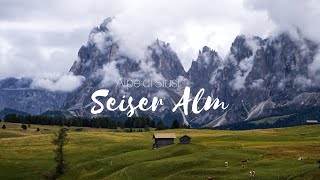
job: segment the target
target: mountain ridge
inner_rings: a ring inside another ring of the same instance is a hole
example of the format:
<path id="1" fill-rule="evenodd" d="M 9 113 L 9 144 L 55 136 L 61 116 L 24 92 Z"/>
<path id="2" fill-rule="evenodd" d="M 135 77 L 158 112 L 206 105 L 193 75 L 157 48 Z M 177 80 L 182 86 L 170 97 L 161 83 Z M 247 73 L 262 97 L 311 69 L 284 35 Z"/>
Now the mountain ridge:
<path id="1" fill-rule="evenodd" d="M 128 56 L 120 50 L 122 43 L 116 42 L 107 25 L 112 22 L 112 18 L 108 18 L 102 24 L 91 31 L 87 44 L 81 47 L 78 53 L 79 60 L 75 61 L 69 72 L 86 78 L 83 84 L 75 90 L 66 94 L 65 100 L 58 106 L 64 109 L 68 109 L 74 116 L 92 116 L 89 109 L 92 107 L 91 94 L 101 88 L 110 88 L 110 95 L 118 99 L 124 95 L 130 95 L 137 99 L 144 97 L 161 96 L 164 100 L 166 105 L 155 112 L 136 112 L 135 116 L 146 116 L 156 119 L 163 119 L 167 125 L 174 119 L 180 119 L 180 123 L 190 124 L 194 127 L 214 127 L 271 115 L 273 111 L 283 107 L 294 109 L 309 107 L 320 107 L 320 88 L 317 84 L 320 80 L 319 71 L 312 66 L 319 54 L 319 44 L 307 39 L 299 32 L 297 37 L 284 32 L 265 39 L 256 36 L 240 35 L 236 37 L 230 48 L 230 52 L 225 58 L 221 58 L 217 52 L 205 45 L 196 58 L 187 72 L 182 65 L 181 61 L 169 44 L 157 39 L 146 48 L 146 55 L 144 59 L 136 59 Z M 210 96 L 217 97 L 231 106 L 226 111 L 220 110 L 213 110 L 205 112 L 199 115 L 193 114 L 186 116 L 180 110 L 172 114 L 171 109 L 181 96 L 185 86 L 189 86 L 193 97 L 201 88 L 205 89 L 204 96 Z M 142 80 L 147 79 L 153 80 L 157 79 L 166 80 L 178 79 L 181 83 L 179 88 L 142 88 L 130 89 L 117 86 L 118 80 L 122 78 Z M 118 112 L 104 112 L 102 115 L 120 119 L 125 117 L 124 113 Z"/>

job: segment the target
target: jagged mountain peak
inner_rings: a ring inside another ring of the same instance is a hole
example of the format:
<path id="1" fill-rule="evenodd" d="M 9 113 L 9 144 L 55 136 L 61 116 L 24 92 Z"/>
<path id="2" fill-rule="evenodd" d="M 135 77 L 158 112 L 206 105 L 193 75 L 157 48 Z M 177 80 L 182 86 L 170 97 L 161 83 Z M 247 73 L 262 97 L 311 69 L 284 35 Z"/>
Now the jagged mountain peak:
<path id="1" fill-rule="evenodd" d="M 95 27 L 91 30 L 90 34 L 95 34 L 99 32 L 105 32 L 109 31 L 108 26 L 108 24 L 112 22 L 114 19 L 114 17 L 109 17 L 105 19 L 99 26 Z"/>
<path id="2" fill-rule="evenodd" d="M 157 40 L 152 43 L 152 44 L 147 47 L 147 50 L 152 53 L 155 53 L 159 55 L 164 54 L 168 55 L 169 54 L 176 55 L 176 54 L 172 49 L 170 46 L 170 44 L 165 42 L 158 39 Z M 174 60 L 179 60 L 179 58 L 174 58 L 176 59 L 171 59 Z"/>
<path id="3" fill-rule="evenodd" d="M 219 59 L 221 59 L 218 54 L 219 53 L 207 46 L 205 46 L 201 49 L 203 50 L 199 50 L 198 57 L 200 56 L 209 55 L 219 57 Z"/>
<path id="4" fill-rule="evenodd" d="M 198 52 L 201 53 L 206 53 L 212 50 L 211 49 L 211 48 L 207 46 L 205 46 L 201 49 L 203 50 Z"/>
<path id="5" fill-rule="evenodd" d="M 169 111 L 173 101 L 177 102 L 183 93 L 184 86 L 179 87 L 179 92 L 175 89 L 161 88 L 149 88 L 141 87 L 137 89 L 122 89 L 114 85 L 119 78 L 148 79 L 161 77 L 166 80 L 181 79 L 191 88 L 191 92 L 193 96 L 202 88 L 206 89 L 204 95 L 218 98 L 230 105 L 227 111 L 209 111 L 203 114 L 192 115 L 182 118 L 194 126 L 215 126 L 272 115 L 272 113 L 283 107 L 293 109 L 309 106 L 318 106 L 320 90 L 319 84 L 320 78 L 316 76 L 311 76 L 309 70 L 314 61 L 319 49 L 319 44 L 307 39 L 301 34 L 294 36 L 288 33 L 282 33 L 263 39 L 259 37 L 247 35 L 238 35 L 231 45 L 229 55 L 223 60 L 216 51 L 207 46 L 202 48 L 186 74 L 178 56 L 168 43 L 157 39 L 143 50 L 146 55 L 144 59 L 136 59 L 129 57 L 121 48 L 121 43 L 114 42 L 114 35 L 108 27 L 113 18 L 109 18 L 91 31 L 87 44 L 81 47 L 78 54 L 79 59 L 75 62 L 70 71 L 77 75 L 87 77 L 80 88 L 70 93 L 64 102 L 63 108 L 73 111 L 75 115 L 84 116 L 91 116 L 89 109 L 92 105 L 91 94 L 98 89 L 107 87 L 110 91 L 110 96 L 117 97 L 122 94 L 129 94 L 136 99 L 160 94 L 166 97 L 167 106 L 154 113 L 145 111 L 146 115 L 164 119 L 169 123 L 172 117 L 181 118 Z M 19 100 L 19 109 L 24 109 L 25 105 L 29 113 L 36 111 L 22 102 L 35 94 L 44 92 L 22 90 L 21 96 L 17 96 L 16 91 L 0 88 L 0 93 L 6 94 L 2 97 L 10 97 Z M 25 85 L 11 86 L 16 83 L 16 79 L 0 82 L 0 87 L 8 87 L 19 88 Z M 118 116 L 125 114 L 107 112 L 103 115 Z M 47 93 L 47 95 L 62 102 L 63 97 L 59 99 L 55 96 Z M 320 72 L 318 66 L 312 66 L 315 72 Z M 53 104 L 47 107 L 61 107 Z M 308 103 L 304 103 L 303 99 L 308 99 Z M 2 101 L 0 97 L 0 108 Z M 15 100 L 5 101 L 10 102 Z"/>
<path id="6" fill-rule="evenodd" d="M 155 69 L 160 73 L 161 73 L 164 78 L 169 79 L 174 79 L 178 77 L 179 76 L 184 76 L 185 72 L 180 60 L 175 52 L 171 48 L 169 43 L 165 43 L 165 42 L 158 39 L 156 41 L 151 44 L 148 48 L 148 52 L 150 56 L 147 60 L 152 61 Z"/>
<path id="7" fill-rule="evenodd" d="M 208 46 L 204 46 L 201 52 L 200 50 L 198 56 L 196 60 L 199 64 L 204 65 L 216 64 L 216 63 L 220 64 L 222 62 L 222 58 L 218 55 L 218 53 L 209 47 Z"/>
<path id="8" fill-rule="evenodd" d="M 240 35 L 236 37 L 230 48 L 230 53 L 237 61 L 238 62 L 253 55 L 254 55 L 255 51 L 256 51 L 263 46 L 263 41 L 260 37 L 254 36 L 244 35 Z"/>

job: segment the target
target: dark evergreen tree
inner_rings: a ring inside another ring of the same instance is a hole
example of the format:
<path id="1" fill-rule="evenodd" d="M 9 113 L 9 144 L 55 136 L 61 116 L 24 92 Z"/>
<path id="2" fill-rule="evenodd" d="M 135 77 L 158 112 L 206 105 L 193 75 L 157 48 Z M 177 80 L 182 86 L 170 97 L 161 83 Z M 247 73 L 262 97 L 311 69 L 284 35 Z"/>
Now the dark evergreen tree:
<path id="1" fill-rule="evenodd" d="M 159 120 L 157 124 L 157 125 L 156 129 L 159 130 L 164 130 L 165 128 L 165 126 L 162 120 Z"/>
<path id="2" fill-rule="evenodd" d="M 9 122 L 16 123 L 17 118 L 16 114 L 9 114 L 5 116 L 4 120 L 5 122 Z"/>
<path id="3" fill-rule="evenodd" d="M 56 157 L 55 155 L 56 168 L 56 176 L 60 176 L 61 175 L 65 172 L 67 167 L 67 163 L 65 159 L 64 148 L 64 146 L 68 143 L 69 139 L 67 136 L 67 133 L 65 129 L 60 129 L 58 133 L 55 133 L 55 137 L 52 141 L 52 142 L 56 147 L 54 150 Z"/>
<path id="4" fill-rule="evenodd" d="M 147 125 L 145 125 L 144 130 L 145 132 L 149 132 L 150 130 L 149 126 Z"/>
<path id="5" fill-rule="evenodd" d="M 174 129 L 178 129 L 180 126 L 179 122 L 177 122 L 179 121 L 175 119 L 172 124 L 171 128 Z"/>

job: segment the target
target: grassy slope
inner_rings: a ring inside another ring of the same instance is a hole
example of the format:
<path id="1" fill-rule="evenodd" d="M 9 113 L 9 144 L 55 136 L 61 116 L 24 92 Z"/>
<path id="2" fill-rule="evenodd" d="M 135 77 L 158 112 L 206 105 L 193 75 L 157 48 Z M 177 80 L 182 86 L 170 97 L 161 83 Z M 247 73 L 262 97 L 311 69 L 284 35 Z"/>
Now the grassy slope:
<path id="1" fill-rule="evenodd" d="M 254 121 L 253 121 L 249 123 L 253 123 L 257 125 L 263 123 L 273 124 L 279 120 L 279 118 L 283 118 L 291 116 L 289 115 L 285 115 L 283 116 L 276 116 L 268 117 Z"/>
<path id="2" fill-rule="evenodd" d="M 258 179 L 317 179 L 320 175 L 320 170 L 315 160 L 320 160 L 320 125 L 314 126 L 305 126 L 281 129 L 238 131 L 204 130 L 173 130 L 178 135 L 187 134 L 193 137 L 191 145 L 183 145 L 177 144 L 155 150 L 150 149 L 153 142 L 152 132 L 128 133 L 112 132 L 102 129 L 87 129 L 83 132 L 69 131 L 70 142 L 66 147 L 66 154 L 70 169 L 60 179 L 205 179 L 209 176 L 219 179 L 249 179 L 248 171 L 255 170 Z M 32 127 L 25 131 L 20 128 L 20 124 L 7 124 L 7 130 L 0 129 L 0 179 L 33 179 L 42 178 L 43 174 L 54 169 L 52 146 L 50 142 L 52 138 L 52 133 L 59 128 L 50 125 L 51 132 L 35 132 L 37 127 L 44 128 L 44 126 L 31 125 Z M 252 159 L 243 172 L 239 160 L 248 158 Z M 229 162 L 229 168 L 224 167 L 225 160 Z M 298 162 L 299 157 L 308 158 Z M 165 132 L 172 132 L 172 130 L 166 130 Z"/>

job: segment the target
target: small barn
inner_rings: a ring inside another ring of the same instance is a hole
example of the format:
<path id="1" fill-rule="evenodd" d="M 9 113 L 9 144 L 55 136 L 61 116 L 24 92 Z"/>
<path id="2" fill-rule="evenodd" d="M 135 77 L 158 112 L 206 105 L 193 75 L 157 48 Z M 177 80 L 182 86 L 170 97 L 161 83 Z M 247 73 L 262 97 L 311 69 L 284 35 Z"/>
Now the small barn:
<path id="1" fill-rule="evenodd" d="M 153 137 L 155 140 L 154 144 L 153 145 L 153 149 L 159 148 L 165 146 L 169 145 L 174 144 L 174 140 L 176 137 L 175 133 L 155 133 L 154 132 Z"/>
<path id="2" fill-rule="evenodd" d="M 317 124 L 320 123 L 316 120 L 306 120 L 306 124 L 309 125 Z"/>
<path id="3" fill-rule="evenodd" d="M 190 144 L 191 140 L 191 137 L 186 135 L 184 135 L 179 138 L 179 143 L 182 144 Z"/>

